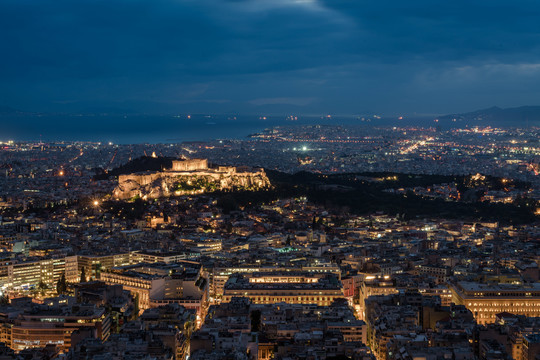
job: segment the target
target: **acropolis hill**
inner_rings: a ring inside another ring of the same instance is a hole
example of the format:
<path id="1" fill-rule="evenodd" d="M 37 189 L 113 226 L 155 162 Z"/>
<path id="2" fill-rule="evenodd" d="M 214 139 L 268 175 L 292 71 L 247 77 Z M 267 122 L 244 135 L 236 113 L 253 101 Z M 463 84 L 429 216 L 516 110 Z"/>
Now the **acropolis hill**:
<path id="1" fill-rule="evenodd" d="M 172 167 L 159 172 L 149 172 L 120 175 L 118 185 L 113 192 L 113 197 L 117 199 L 133 199 L 139 197 L 144 199 L 205 193 L 218 190 L 259 190 L 270 186 L 269 180 L 262 168 L 256 168 L 224 166 L 209 167 L 207 159 L 193 159 L 189 160 L 176 160 L 172 162 Z"/>

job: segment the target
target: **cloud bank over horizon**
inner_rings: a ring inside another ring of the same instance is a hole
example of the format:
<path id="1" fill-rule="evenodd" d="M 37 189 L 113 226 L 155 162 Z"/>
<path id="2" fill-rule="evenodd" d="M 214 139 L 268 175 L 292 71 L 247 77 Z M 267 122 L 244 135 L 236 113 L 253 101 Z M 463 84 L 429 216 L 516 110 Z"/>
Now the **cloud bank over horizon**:
<path id="1" fill-rule="evenodd" d="M 384 114 L 461 112 L 494 105 L 505 107 L 537 104 L 540 97 L 540 3 L 533 1 L 459 1 L 434 3 L 426 0 L 403 2 L 392 0 L 374 1 L 328 0 L 90 0 L 67 1 L 4 0 L 0 4 L 0 34 L 3 50 L 0 60 L 0 104 L 31 111 L 79 111 L 92 108 L 116 108 L 153 113 L 188 112 L 211 113 L 316 113 L 356 114 L 375 112 Z"/>

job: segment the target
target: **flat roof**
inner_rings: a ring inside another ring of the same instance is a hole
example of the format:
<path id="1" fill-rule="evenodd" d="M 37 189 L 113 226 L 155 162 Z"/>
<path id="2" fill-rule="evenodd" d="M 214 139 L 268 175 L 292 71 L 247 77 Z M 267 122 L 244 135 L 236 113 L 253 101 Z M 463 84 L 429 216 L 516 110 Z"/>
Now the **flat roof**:
<path id="1" fill-rule="evenodd" d="M 458 284 L 463 290 L 468 291 L 506 291 L 504 292 L 513 291 L 517 292 L 528 291 L 540 291 L 540 283 L 516 284 L 485 284 L 481 283 L 461 281 L 463 282 L 458 282 Z"/>

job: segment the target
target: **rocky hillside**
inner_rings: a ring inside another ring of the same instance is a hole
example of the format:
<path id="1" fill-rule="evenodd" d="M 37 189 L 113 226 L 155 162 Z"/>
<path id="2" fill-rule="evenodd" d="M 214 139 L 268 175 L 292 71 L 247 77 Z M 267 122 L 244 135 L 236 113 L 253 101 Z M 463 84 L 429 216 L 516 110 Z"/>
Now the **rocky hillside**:
<path id="1" fill-rule="evenodd" d="M 118 186 L 113 190 L 113 198 L 126 200 L 140 198 L 146 199 L 151 198 L 199 194 L 216 191 L 249 190 L 261 190 L 270 186 L 270 182 L 263 169 L 244 169 L 232 167 L 220 167 L 216 169 L 211 169 L 189 172 L 178 172 L 172 171 L 152 172 L 124 175 L 120 175 Z"/>

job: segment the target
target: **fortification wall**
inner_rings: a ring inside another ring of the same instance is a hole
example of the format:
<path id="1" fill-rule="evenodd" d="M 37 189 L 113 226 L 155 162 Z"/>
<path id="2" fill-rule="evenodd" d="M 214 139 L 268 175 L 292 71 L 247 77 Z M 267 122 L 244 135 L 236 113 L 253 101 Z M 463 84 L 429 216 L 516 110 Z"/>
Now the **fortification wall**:
<path id="1" fill-rule="evenodd" d="M 147 185 L 151 183 L 157 179 L 161 178 L 161 174 L 159 173 L 152 173 L 148 174 L 136 174 L 120 175 L 119 178 L 119 184 L 125 184 L 129 182 L 133 182 L 137 184 L 142 186 Z"/>

